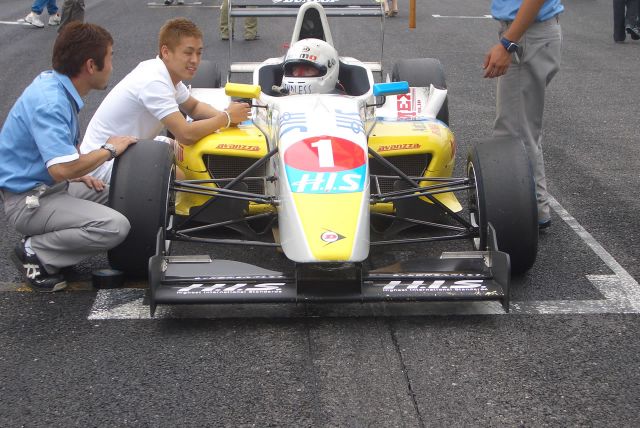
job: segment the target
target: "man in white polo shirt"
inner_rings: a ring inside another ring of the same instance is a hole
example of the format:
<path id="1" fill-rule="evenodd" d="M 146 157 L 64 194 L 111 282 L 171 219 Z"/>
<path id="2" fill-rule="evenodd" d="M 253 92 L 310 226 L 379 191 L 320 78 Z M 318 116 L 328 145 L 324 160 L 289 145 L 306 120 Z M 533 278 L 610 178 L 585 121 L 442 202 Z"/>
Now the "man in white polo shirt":
<path id="1" fill-rule="evenodd" d="M 166 22 L 161 29 L 159 35 L 159 56 L 154 59 L 143 61 L 121 81 L 117 84 L 100 105 L 88 126 L 80 149 L 82 153 L 87 153 L 102 146 L 111 135 L 127 135 L 142 139 L 154 139 L 165 126 L 182 145 L 190 145 L 221 128 L 227 127 L 232 123 L 238 123 L 247 119 L 251 108 L 247 103 L 231 103 L 225 111 L 219 111 L 207 104 L 200 102 L 191 96 L 182 80 L 191 80 L 197 71 L 203 48 L 202 33 L 193 22 L 185 18 L 176 18 Z M 90 174 L 108 183 L 110 180 L 113 161 L 104 163 Z M 181 111 L 196 120 L 188 123 Z"/>

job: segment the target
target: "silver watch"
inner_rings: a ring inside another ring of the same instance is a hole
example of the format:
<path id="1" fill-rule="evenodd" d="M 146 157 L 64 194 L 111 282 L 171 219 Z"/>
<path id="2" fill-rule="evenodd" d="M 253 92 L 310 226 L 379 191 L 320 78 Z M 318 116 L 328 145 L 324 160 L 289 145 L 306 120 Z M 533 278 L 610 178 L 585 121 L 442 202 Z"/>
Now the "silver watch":
<path id="1" fill-rule="evenodd" d="M 117 153 L 116 149 L 113 145 L 109 143 L 105 143 L 99 148 L 104 149 L 110 152 L 110 159 L 113 159 L 117 157 Z"/>

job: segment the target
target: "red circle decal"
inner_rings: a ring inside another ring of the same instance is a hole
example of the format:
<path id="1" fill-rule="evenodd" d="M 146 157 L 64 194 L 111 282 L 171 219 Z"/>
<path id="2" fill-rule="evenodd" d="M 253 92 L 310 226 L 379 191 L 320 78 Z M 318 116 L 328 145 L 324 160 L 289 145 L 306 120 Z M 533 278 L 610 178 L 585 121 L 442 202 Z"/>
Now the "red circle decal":
<path id="1" fill-rule="evenodd" d="M 287 149 L 284 155 L 284 160 L 286 165 L 303 171 L 320 172 L 335 172 L 355 169 L 364 165 L 366 161 L 366 154 L 362 148 L 352 141 L 337 137 L 324 135 L 308 138 L 295 143 Z"/>

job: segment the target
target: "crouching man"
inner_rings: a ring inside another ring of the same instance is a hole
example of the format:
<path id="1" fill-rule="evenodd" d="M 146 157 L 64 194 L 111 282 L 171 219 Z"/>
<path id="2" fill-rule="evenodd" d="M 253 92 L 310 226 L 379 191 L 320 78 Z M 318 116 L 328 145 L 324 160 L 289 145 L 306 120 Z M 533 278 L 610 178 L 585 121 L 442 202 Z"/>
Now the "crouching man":
<path id="1" fill-rule="evenodd" d="M 34 290 L 48 292 L 64 289 L 67 283 L 59 272 L 61 268 L 73 265 L 88 257 L 114 247 L 124 240 L 130 229 L 129 221 L 118 212 L 105 206 L 109 194 L 103 185 L 87 174 L 105 162 L 123 153 L 137 139 L 130 137 L 111 137 L 103 146 L 82 155 L 78 152 L 80 130 L 77 113 L 83 106 L 82 97 L 94 89 L 105 90 L 112 70 L 113 39 L 105 29 L 97 25 L 74 22 L 65 27 L 54 43 L 51 70 L 41 73 L 25 90 L 13 106 L 0 132 L 0 193 L 9 224 L 26 237 L 15 248 L 12 258 L 25 276 L 27 282 Z"/>

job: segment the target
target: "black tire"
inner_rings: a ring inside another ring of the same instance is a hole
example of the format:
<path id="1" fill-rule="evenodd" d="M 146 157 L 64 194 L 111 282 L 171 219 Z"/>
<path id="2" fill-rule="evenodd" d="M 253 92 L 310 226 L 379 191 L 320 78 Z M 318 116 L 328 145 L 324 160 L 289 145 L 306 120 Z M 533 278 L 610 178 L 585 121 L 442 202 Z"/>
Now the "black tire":
<path id="1" fill-rule="evenodd" d="M 467 161 L 467 175 L 475 185 L 474 191 L 469 191 L 468 205 L 472 223 L 479 225 L 480 235 L 475 247 L 486 251 L 488 243 L 487 224 L 491 223 L 495 230 L 498 249 L 510 255 L 512 273 L 519 274 L 529 270 L 536 260 L 538 241 L 538 229 L 537 206 L 534 181 L 528 156 L 522 143 L 510 138 L 495 138 L 481 142 L 470 150 Z"/>
<path id="2" fill-rule="evenodd" d="M 166 226 L 172 213 L 168 208 L 168 203 L 171 199 L 169 189 L 175 176 L 174 154 L 171 145 L 160 142 L 145 140 L 129 147 L 125 153 L 116 159 L 112 173 L 109 200 L 109 205 L 127 217 L 131 225 L 129 235 L 122 243 L 108 252 L 109 261 L 112 268 L 124 271 L 130 277 L 147 277 L 149 258 L 155 254 L 157 235 L 160 228 Z"/>
<path id="3" fill-rule="evenodd" d="M 214 61 L 202 60 L 200 63 L 196 74 L 191 81 L 185 81 L 184 83 L 188 85 L 190 84 L 193 88 L 221 88 L 221 74 L 217 65 Z"/>
<path id="4" fill-rule="evenodd" d="M 392 81 L 407 81 L 411 87 L 429 87 L 432 83 L 436 88 L 443 89 L 447 89 L 444 70 L 439 60 L 431 58 L 417 58 L 413 59 L 406 59 L 398 61 L 394 66 L 392 72 Z M 448 96 L 447 96 L 436 118 L 449 126 L 449 121 Z"/>

